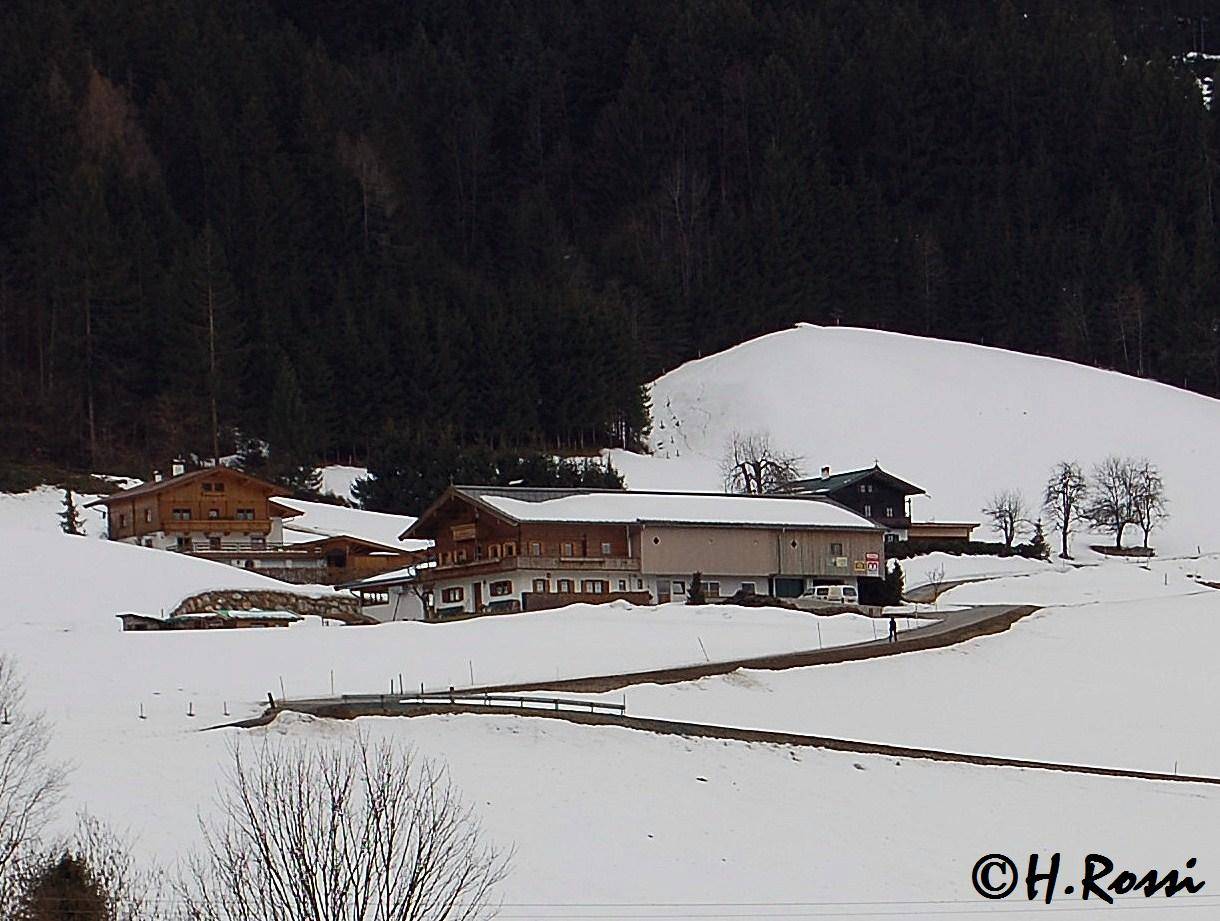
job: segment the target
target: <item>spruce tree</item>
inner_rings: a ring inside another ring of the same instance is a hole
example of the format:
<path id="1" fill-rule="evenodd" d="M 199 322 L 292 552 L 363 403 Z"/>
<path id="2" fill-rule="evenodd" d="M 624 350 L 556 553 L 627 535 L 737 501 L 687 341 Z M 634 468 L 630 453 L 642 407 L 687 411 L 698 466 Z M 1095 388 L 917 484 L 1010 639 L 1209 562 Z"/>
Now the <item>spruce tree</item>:
<path id="1" fill-rule="evenodd" d="M 76 535 L 80 536 L 84 534 L 84 524 L 75 501 L 71 488 L 65 488 L 63 506 L 59 516 L 62 530 L 66 534 Z"/>
<path id="2" fill-rule="evenodd" d="M 898 561 L 894 560 L 891 567 L 886 573 L 884 580 L 886 600 L 885 604 L 896 605 L 902 603 L 905 589 L 905 580 L 904 573 Z"/>

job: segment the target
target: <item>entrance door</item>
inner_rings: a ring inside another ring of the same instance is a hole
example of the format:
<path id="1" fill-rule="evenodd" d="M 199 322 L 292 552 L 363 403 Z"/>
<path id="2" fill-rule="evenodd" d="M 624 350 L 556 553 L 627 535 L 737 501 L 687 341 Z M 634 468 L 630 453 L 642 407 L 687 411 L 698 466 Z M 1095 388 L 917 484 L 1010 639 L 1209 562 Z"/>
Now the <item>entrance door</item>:
<path id="1" fill-rule="evenodd" d="M 477 612 L 482 609 L 483 605 L 482 592 L 482 582 L 475 582 L 472 586 L 472 596 L 474 604 L 473 611 Z"/>

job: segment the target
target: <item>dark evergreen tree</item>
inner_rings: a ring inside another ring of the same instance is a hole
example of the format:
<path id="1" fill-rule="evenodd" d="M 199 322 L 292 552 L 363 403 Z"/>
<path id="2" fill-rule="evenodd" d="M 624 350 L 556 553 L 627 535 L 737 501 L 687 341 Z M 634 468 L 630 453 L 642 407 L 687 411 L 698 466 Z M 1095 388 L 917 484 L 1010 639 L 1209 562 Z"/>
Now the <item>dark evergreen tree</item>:
<path id="1" fill-rule="evenodd" d="M 71 488 L 65 488 L 64 495 L 63 507 L 59 515 L 62 530 L 65 534 L 78 535 L 83 535 L 84 524 L 74 498 Z"/>

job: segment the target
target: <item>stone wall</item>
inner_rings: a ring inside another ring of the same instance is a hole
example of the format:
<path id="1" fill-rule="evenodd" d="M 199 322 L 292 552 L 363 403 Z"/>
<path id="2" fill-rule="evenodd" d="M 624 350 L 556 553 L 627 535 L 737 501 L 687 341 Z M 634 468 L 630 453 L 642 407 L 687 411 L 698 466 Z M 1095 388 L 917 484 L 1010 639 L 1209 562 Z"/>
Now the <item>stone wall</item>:
<path id="1" fill-rule="evenodd" d="M 361 612 L 359 598 L 339 594 L 318 597 L 286 591 L 248 590 L 216 590 L 199 593 L 186 598 L 170 613 L 171 617 L 189 614 L 199 614 L 221 610 L 244 611 L 288 611 L 304 616 L 313 615 L 350 624 L 369 624 L 377 622 Z"/>

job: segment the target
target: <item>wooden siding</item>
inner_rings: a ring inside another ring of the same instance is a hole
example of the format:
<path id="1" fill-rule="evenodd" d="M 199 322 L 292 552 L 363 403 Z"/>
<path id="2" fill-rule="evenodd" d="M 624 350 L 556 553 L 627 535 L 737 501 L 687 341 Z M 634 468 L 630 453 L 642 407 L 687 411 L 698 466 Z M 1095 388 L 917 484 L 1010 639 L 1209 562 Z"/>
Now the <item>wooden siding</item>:
<path id="1" fill-rule="evenodd" d="M 845 577 L 864 574 L 853 570 L 855 561 L 865 562 L 869 553 L 883 554 L 883 535 L 881 531 L 796 530 L 724 527 L 657 527 L 643 529 L 641 559 L 644 573 L 683 574 L 698 571 L 726 576 L 767 576 L 781 574 Z M 845 566 L 834 565 L 831 549 L 835 543 L 842 545 L 842 555 L 847 561 Z"/>

